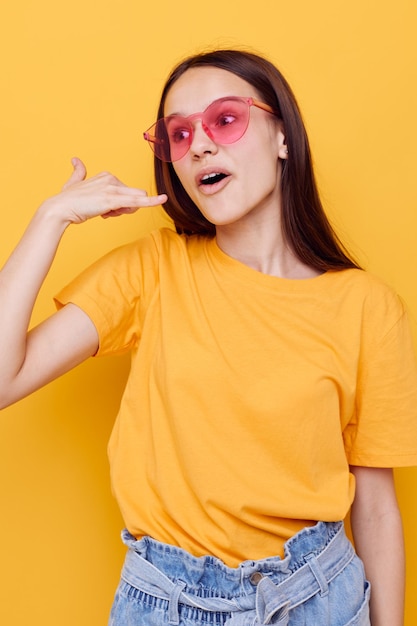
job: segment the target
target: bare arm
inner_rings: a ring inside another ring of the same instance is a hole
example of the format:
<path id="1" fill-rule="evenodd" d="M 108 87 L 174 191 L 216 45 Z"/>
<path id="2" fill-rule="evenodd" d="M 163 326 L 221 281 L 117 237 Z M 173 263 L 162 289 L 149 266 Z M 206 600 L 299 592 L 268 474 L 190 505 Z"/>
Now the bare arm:
<path id="1" fill-rule="evenodd" d="M 353 536 L 357 552 L 364 563 L 367 577 L 371 583 L 371 626 L 403 626 L 404 612 L 405 562 L 401 515 L 396 498 L 393 471 L 388 469 L 353 467 L 351 469 L 356 479 L 356 494 L 351 513 L 351 521 Z"/>
<path id="2" fill-rule="evenodd" d="M 98 340 L 96 330 L 87 315 L 74 305 L 68 305 L 29 333 L 28 328 L 34 304 L 40 288 L 51 266 L 62 235 L 70 224 L 79 223 L 96 216 L 110 216 L 131 213 L 144 206 L 155 206 L 166 200 L 166 196 L 148 197 L 145 191 L 128 187 L 107 172 L 87 179 L 85 168 L 81 161 L 75 158 L 73 174 L 61 193 L 45 201 L 36 213 L 15 250 L 0 273 L 0 409 L 18 400 L 83 361 L 97 350 Z"/>

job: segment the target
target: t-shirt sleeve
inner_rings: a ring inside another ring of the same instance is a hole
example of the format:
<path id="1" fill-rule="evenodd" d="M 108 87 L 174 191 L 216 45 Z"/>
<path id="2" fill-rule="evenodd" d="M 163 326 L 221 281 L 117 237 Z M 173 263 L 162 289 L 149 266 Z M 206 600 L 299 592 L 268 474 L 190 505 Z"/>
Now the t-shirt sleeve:
<path id="1" fill-rule="evenodd" d="M 388 290 L 379 298 L 372 297 L 365 307 L 364 320 L 362 331 L 362 345 L 359 363 L 355 414 L 344 432 L 346 452 L 349 463 L 353 465 L 376 467 L 397 467 L 417 465 L 417 372 L 416 361 L 408 315 L 403 302 L 395 293 Z"/>
<path id="2" fill-rule="evenodd" d="M 157 281 L 157 251 L 153 237 L 149 236 L 143 239 L 113 250 L 89 267 L 56 295 L 54 299 L 58 309 L 70 302 L 80 307 L 93 321 L 99 336 L 99 348 L 95 356 L 123 353 L 131 349 L 140 340 L 143 317 L 147 301 L 153 292 Z"/>

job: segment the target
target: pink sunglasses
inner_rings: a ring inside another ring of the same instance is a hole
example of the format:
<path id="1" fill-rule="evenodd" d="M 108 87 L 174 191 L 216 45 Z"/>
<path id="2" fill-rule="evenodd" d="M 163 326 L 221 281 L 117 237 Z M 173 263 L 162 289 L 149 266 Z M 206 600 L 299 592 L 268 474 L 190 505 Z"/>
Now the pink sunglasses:
<path id="1" fill-rule="evenodd" d="M 203 129 L 211 140 L 219 144 L 231 144 L 239 140 L 247 130 L 250 117 L 250 107 L 254 106 L 275 115 L 279 115 L 277 111 L 268 105 L 249 97 L 237 97 L 231 96 L 218 99 L 213 102 L 202 112 L 185 117 L 178 115 L 173 115 L 159 119 L 143 135 L 158 158 L 166 162 L 173 162 L 183 158 L 190 148 L 193 138 L 194 131 L 193 124 L 194 120 L 201 120 Z"/>

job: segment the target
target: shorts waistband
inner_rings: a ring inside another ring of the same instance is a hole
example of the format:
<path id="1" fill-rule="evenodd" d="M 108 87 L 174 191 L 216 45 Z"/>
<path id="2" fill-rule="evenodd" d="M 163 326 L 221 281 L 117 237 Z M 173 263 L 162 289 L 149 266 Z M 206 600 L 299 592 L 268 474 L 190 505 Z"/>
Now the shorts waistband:
<path id="1" fill-rule="evenodd" d="M 329 584 L 351 561 L 355 555 L 354 548 L 345 535 L 343 522 L 328 523 L 320 522 L 315 526 L 304 529 L 285 544 L 285 558 L 270 557 L 256 561 L 244 561 L 236 568 L 230 568 L 217 558 L 209 556 L 196 557 L 179 548 L 158 542 L 148 537 L 138 540 L 123 530 L 123 540 L 129 548 L 122 572 L 122 579 L 143 592 L 169 602 L 169 624 L 179 624 L 178 604 L 182 604 L 210 612 L 226 612 L 232 614 L 243 611 L 253 612 L 260 625 L 269 624 L 273 616 L 279 614 L 282 625 L 287 623 L 289 611 L 319 593 L 326 596 Z"/>

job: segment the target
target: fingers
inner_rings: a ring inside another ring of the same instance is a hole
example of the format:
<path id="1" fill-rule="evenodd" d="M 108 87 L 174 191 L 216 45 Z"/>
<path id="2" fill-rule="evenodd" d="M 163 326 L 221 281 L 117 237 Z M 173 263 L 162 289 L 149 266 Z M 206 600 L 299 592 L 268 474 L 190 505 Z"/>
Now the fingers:
<path id="1" fill-rule="evenodd" d="M 126 200 L 130 201 L 135 206 L 125 206 L 112 209 L 102 214 L 101 217 L 105 219 L 112 217 L 116 217 L 127 214 L 133 214 L 140 208 L 156 206 L 160 205 L 166 202 L 168 198 L 166 194 L 163 194 L 155 196 L 147 196 L 146 192 L 142 192 L 142 190 L 134 190 L 132 189 L 128 190 L 134 193 L 136 197 L 132 195 L 131 199 L 126 196 Z"/>
<path id="2" fill-rule="evenodd" d="M 83 181 L 86 177 L 87 173 L 86 168 L 83 162 L 78 157 L 74 157 L 71 161 L 73 167 L 73 171 L 70 177 L 67 182 L 63 186 L 63 190 L 67 189 L 67 188 L 76 183 Z"/>
<path id="3" fill-rule="evenodd" d="M 129 187 L 109 172 L 102 172 L 92 177 L 87 178 L 86 168 L 83 162 L 77 158 L 73 158 L 72 163 L 74 169 L 69 179 L 64 186 L 62 192 L 52 199 L 59 206 L 60 216 L 64 216 L 67 223 L 81 223 L 91 218 L 99 216 L 112 217 L 135 212 L 142 207 L 153 207 L 165 203 L 168 199 L 166 194 L 148 196 L 145 190 L 137 188 Z"/>
<path id="4" fill-rule="evenodd" d="M 149 196 L 140 194 L 138 198 L 138 204 L 134 206 L 130 206 L 120 207 L 116 209 L 109 210 L 109 211 L 101 215 L 102 218 L 106 219 L 110 217 L 116 217 L 127 214 L 132 214 L 136 212 L 139 208 L 147 207 L 156 206 L 160 205 L 166 202 L 168 198 L 165 193 L 157 196 Z"/>

